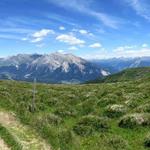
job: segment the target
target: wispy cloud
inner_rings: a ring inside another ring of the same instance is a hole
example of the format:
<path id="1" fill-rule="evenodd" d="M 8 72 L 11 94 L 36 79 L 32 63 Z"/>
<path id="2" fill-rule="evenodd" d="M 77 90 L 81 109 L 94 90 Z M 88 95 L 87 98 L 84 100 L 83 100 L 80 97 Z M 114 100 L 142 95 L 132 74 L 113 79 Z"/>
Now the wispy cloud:
<path id="1" fill-rule="evenodd" d="M 149 0 L 123 0 L 126 2 L 135 10 L 137 14 L 149 21 L 150 21 L 150 6 L 149 2 L 148 4 Z"/>
<path id="2" fill-rule="evenodd" d="M 0 39 L 5 39 L 16 40 L 20 40 L 22 38 L 20 36 L 11 34 L 0 34 Z"/>
<path id="3" fill-rule="evenodd" d="M 48 1 L 55 4 L 60 6 L 66 9 L 76 10 L 77 11 L 83 13 L 87 15 L 93 16 L 96 19 L 100 21 L 105 25 L 112 28 L 117 29 L 119 25 L 120 24 L 116 18 L 101 12 L 97 12 L 91 9 L 90 6 L 90 5 L 92 1 L 90 0 L 82 0 L 84 1 L 78 0 L 62 0 L 64 1 L 60 0 L 46 0 Z"/>
<path id="4" fill-rule="evenodd" d="M 10 33 L 15 34 L 13 33 L 22 34 L 26 34 L 36 31 L 32 29 L 18 28 L 4 27 L 6 28 L 0 28 L 0 32 L 2 33 L 6 32 L 4 33 Z"/>
<path id="5" fill-rule="evenodd" d="M 24 41 L 27 39 L 23 38 L 22 37 L 27 35 L 35 31 L 36 30 L 31 29 L 21 28 L 7 27 L 1 27 L 0 30 L 0 38 L 3 39 L 19 40 L 24 40 Z"/>
<path id="6" fill-rule="evenodd" d="M 46 18 L 55 22 L 61 23 L 71 26 L 77 26 L 76 22 L 74 22 L 76 21 L 71 18 L 63 16 L 53 13 L 49 14 L 50 13 L 45 13 L 42 15 L 46 17 Z"/>

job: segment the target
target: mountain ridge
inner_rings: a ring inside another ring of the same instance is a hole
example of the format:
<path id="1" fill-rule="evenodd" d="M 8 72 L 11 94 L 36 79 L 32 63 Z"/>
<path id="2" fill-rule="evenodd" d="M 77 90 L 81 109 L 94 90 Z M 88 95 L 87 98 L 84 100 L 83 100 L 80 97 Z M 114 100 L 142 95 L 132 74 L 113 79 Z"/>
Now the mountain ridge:
<path id="1" fill-rule="evenodd" d="M 55 53 L 41 55 L 39 54 L 18 54 L 18 55 L 0 59 L 0 77 L 1 79 L 5 78 L 17 80 L 33 81 L 34 77 L 35 79 L 36 77 L 38 82 L 55 83 L 79 83 L 94 79 L 98 77 L 102 77 L 103 75 L 104 70 L 92 63 L 79 57 L 75 56 L 71 54 L 62 54 L 57 52 Z"/>
<path id="2" fill-rule="evenodd" d="M 106 69 L 105 70 L 109 71 L 111 74 L 116 73 L 128 68 L 146 67 L 149 67 L 150 65 L 150 57 L 148 56 L 144 56 L 146 57 L 135 57 L 131 58 L 133 57 L 125 58 L 127 57 L 113 58 L 107 59 L 95 60 L 91 60 L 91 63 L 92 61 L 95 65 L 99 66 L 103 66 L 101 67 Z"/>

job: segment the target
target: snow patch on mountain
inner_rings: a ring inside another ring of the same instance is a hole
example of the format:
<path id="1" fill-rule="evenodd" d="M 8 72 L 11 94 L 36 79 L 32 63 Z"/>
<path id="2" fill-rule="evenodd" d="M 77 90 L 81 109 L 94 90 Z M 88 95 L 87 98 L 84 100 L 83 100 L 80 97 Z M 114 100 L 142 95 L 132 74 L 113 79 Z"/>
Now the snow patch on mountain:
<path id="1" fill-rule="evenodd" d="M 106 76 L 110 75 L 110 73 L 104 70 L 101 70 L 101 74 L 104 76 Z"/>

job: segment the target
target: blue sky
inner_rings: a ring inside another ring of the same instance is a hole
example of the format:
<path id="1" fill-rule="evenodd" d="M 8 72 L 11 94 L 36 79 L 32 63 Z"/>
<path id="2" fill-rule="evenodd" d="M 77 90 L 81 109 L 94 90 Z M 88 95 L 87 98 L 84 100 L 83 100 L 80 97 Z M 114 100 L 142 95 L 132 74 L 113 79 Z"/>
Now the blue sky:
<path id="1" fill-rule="evenodd" d="M 94 58 L 126 57 L 150 56 L 150 0 L 31 0 L 0 0 L 0 57 L 3 57 L 13 55 L 20 53 L 36 53 L 45 54 L 53 52 L 70 53 L 89 59 Z"/>

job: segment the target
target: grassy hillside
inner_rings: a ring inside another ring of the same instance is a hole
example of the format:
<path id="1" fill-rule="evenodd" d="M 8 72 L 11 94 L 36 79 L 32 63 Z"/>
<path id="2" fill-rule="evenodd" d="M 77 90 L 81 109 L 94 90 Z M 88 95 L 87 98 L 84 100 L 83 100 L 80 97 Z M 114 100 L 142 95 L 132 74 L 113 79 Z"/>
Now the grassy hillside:
<path id="1" fill-rule="evenodd" d="M 150 80 L 148 79 L 129 82 L 107 83 L 98 84 L 78 85 L 57 85 L 37 84 L 36 102 L 36 109 L 33 113 L 31 108 L 32 96 L 32 83 L 9 81 L 0 81 L 0 110 L 11 111 L 15 113 L 22 123 L 31 127 L 52 146 L 54 150 L 130 150 L 146 150 L 150 149 Z M 4 131 L 0 130 L 3 134 L 0 134 L 4 136 Z"/>
<path id="2" fill-rule="evenodd" d="M 103 79 L 99 79 L 91 81 L 91 83 L 101 83 L 106 82 L 104 83 L 109 82 L 116 82 L 129 81 L 141 79 L 145 79 L 150 78 L 150 67 L 143 67 L 141 68 L 135 68 L 127 69 L 118 73 L 111 75 Z"/>

